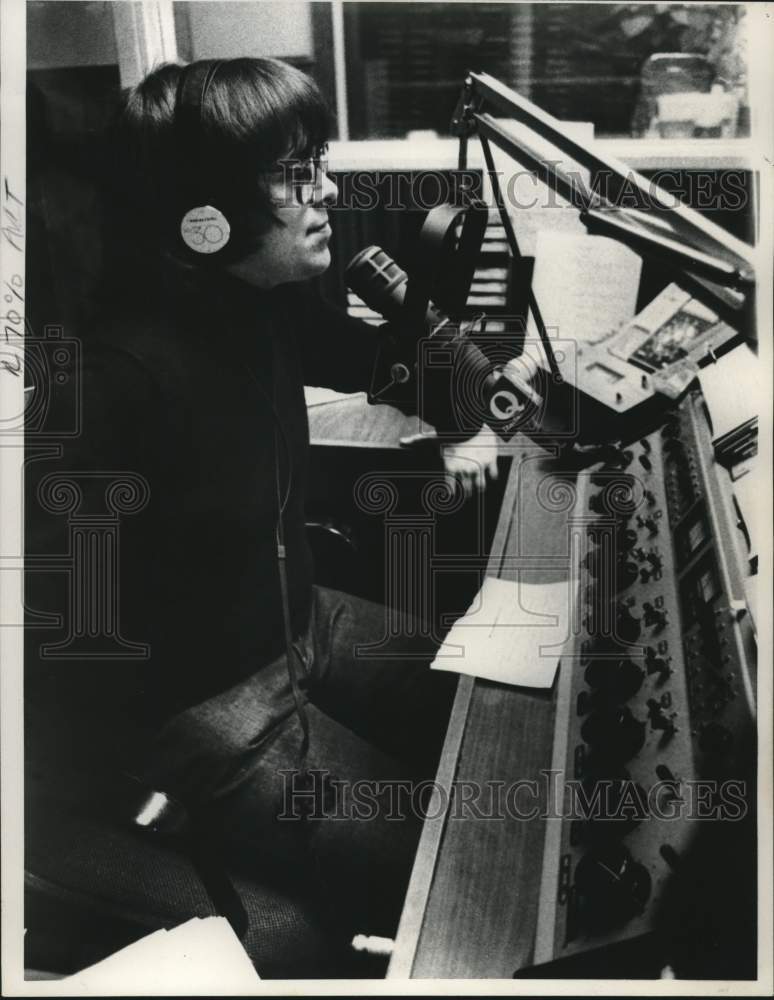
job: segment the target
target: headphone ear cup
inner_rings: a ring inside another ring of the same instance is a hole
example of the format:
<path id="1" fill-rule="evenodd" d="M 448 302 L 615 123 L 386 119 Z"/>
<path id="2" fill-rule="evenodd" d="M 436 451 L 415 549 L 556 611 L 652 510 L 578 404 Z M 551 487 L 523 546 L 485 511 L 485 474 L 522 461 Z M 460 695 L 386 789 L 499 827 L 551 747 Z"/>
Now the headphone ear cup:
<path id="1" fill-rule="evenodd" d="M 220 196 L 211 193 L 218 190 L 219 172 L 213 173 L 212 151 L 202 140 L 202 110 L 208 90 L 222 62 L 218 60 L 202 60 L 183 67 L 178 80 L 174 118 L 174 137 L 175 159 L 178 176 L 170 221 L 174 243 L 180 253 L 191 262 L 222 261 L 236 250 L 232 226 L 222 208 L 215 207 L 209 200 L 222 204 Z M 227 198 L 226 210 L 231 215 L 232 202 Z"/>
<path id="2" fill-rule="evenodd" d="M 185 246 L 195 254 L 204 255 L 216 254 L 227 246 L 231 238 L 231 227 L 227 218 L 218 208 L 210 205 L 204 205 L 189 209 L 183 216 L 180 223 L 180 236 Z"/>

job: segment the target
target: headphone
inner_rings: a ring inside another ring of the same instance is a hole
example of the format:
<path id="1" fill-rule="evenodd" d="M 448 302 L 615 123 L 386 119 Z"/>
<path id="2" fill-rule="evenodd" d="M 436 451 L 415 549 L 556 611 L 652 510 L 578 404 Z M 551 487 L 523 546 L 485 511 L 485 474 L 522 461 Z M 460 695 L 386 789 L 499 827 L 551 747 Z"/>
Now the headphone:
<path id="1" fill-rule="evenodd" d="M 217 185 L 212 164 L 202 142 L 202 112 L 207 93 L 223 61 L 219 60 L 205 60 L 183 67 L 178 83 L 174 119 L 174 138 L 177 161 L 178 187 L 182 195 L 176 221 L 175 244 L 189 260 L 204 261 L 234 259 L 249 248 L 248 234 L 239 230 L 245 228 L 229 220 L 223 201 L 223 185 Z"/>

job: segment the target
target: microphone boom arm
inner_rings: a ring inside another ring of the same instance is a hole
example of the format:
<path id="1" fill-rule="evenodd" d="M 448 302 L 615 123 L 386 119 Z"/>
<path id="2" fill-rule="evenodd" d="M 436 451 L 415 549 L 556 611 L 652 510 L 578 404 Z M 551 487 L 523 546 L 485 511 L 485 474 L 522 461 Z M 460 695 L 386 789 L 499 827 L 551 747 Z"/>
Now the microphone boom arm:
<path id="1" fill-rule="evenodd" d="M 452 134 L 460 138 L 459 169 L 466 169 L 468 139 L 474 135 L 493 144 L 527 168 L 581 211 L 581 219 L 591 229 L 603 230 L 640 252 L 659 258 L 683 273 L 690 284 L 698 285 L 711 306 L 725 312 L 742 310 L 755 283 L 752 248 L 615 158 L 601 154 L 574 139 L 561 122 L 490 75 L 472 72 L 466 78 L 451 124 Z M 516 138 L 487 108 L 522 124 L 590 173 L 588 187 L 578 177 L 570 177 L 520 138 Z M 628 198 L 634 195 L 643 205 L 637 212 L 616 205 L 616 199 L 625 189 Z M 643 212 L 658 212 L 658 233 L 650 232 L 639 218 Z M 609 186 L 603 196 L 598 189 L 602 177 Z"/>

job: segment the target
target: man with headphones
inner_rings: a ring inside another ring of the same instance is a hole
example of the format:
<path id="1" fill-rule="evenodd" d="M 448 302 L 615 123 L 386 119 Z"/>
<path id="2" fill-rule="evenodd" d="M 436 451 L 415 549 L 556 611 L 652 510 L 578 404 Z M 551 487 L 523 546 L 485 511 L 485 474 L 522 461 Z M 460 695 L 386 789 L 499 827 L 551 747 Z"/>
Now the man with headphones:
<path id="1" fill-rule="evenodd" d="M 148 644 L 148 655 L 74 660 L 61 669 L 28 658 L 29 728 L 51 745 L 51 715 L 57 717 L 61 766 L 127 769 L 206 818 L 211 829 L 262 876 L 304 886 L 343 933 L 394 934 L 421 822 L 421 806 L 412 789 L 433 776 L 455 687 L 451 675 L 429 671 L 435 644 L 412 624 L 375 657 L 362 650 L 385 636 L 385 609 L 314 585 L 303 516 L 309 441 L 303 384 L 353 391 L 368 388 L 381 333 L 322 302 L 307 283 L 330 264 L 328 211 L 338 192 L 325 167 L 328 112 L 314 83 L 299 70 L 276 60 L 239 59 L 162 66 L 129 93 L 117 124 L 107 239 L 108 271 L 99 320 L 83 341 L 83 430 L 54 463 L 36 462 L 39 476 L 49 471 L 131 470 L 145 479 L 149 501 L 121 523 L 119 625 L 122 641 Z M 354 809 L 353 788 L 368 785 L 375 807 Z M 53 611 L 63 600 L 40 588 L 35 607 Z M 53 545 L 44 530 L 37 544 Z"/>

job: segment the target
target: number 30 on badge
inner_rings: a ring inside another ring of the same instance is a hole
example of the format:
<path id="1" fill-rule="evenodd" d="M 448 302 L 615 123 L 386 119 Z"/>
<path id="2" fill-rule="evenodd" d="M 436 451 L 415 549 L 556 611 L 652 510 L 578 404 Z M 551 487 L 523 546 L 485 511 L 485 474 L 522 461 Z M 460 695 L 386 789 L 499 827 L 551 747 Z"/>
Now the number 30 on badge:
<path id="1" fill-rule="evenodd" d="M 228 243 L 230 236 L 230 226 L 227 219 L 220 210 L 211 206 L 201 206 L 190 209 L 182 218 L 180 228 L 181 237 L 188 248 L 197 253 L 206 254 L 216 253 Z"/>

